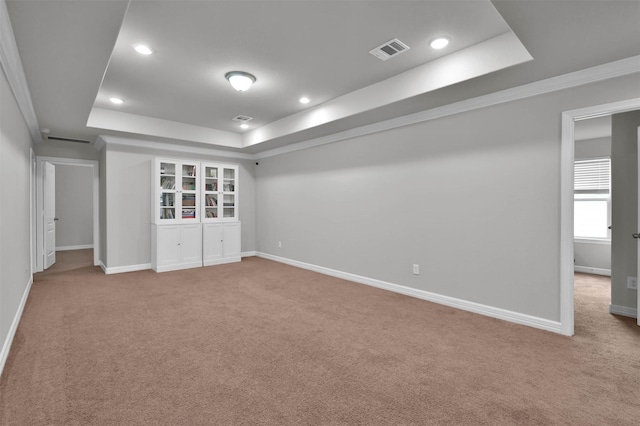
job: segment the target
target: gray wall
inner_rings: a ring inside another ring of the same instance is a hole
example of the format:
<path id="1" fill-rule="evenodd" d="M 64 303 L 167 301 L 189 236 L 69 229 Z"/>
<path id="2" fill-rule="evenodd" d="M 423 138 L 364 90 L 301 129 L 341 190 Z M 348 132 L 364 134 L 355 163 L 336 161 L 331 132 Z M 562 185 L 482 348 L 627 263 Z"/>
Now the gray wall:
<path id="1" fill-rule="evenodd" d="M 92 144 L 47 140 L 46 139 L 41 143 L 37 144 L 34 149 L 37 156 L 43 156 L 92 160 L 99 160 L 99 154 Z"/>
<path id="2" fill-rule="evenodd" d="M 500 105 L 262 160 L 257 168 L 257 242 L 259 251 L 333 269 L 555 321 L 559 321 L 560 172 L 561 112 L 638 96 L 637 74 Z M 412 275 L 411 267 L 414 262 L 421 265 L 421 275 Z"/>
<path id="3" fill-rule="evenodd" d="M 185 154 L 140 148 L 114 145 L 107 145 L 105 162 L 106 178 L 106 232 L 108 233 L 106 247 L 106 267 L 117 267 L 151 263 L 151 193 L 152 189 L 151 180 L 152 161 L 157 157 L 194 160 L 199 161 L 212 161 L 239 165 L 240 180 L 239 213 L 242 224 L 242 252 L 255 251 L 255 181 L 254 174 L 255 162 L 251 161 L 192 154 Z"/>
<path id="4" fill-rule="evenodd" d="M 627 277 L 637 277 L 637 241 L 630 236 L 638 231 L 638 210 L 637 206 L 638 192 L 638 126 L 640 126 L 640 111 L 613 115 L 612 120 L 612 208 L 613 218 L 612 241 L 612 291 L 611 304 L 617 306 L 637 309 L 637 290 L 627 290 Z"/>
<path id="5" fill-rule="evenodd" d="M 574 243 L 574 251 L 575 265 L 584 268 L 595 268 L 601 270 L 611 270 L 611 244 L 602 242 L 594 243 L 582 241 Z M 575 160 L 594 158 L 611 157 L 611 137 L 601 138 L 581 140 L 575 142 Z"/>
<path id="6" fill-rule="evenodd" d="M 56 165 L 55 195 L 56 199 L 56 215 L 59 219 L 56 225 L 56 248 L 62 249 L 69 247 L 93 245 L 93 168 L 79 165 Z"/>
<path id="7" fill-rule="evenodd" d="M 3 185 L 0 206 L 0 348 L 6 348 L 8 334 L 17 312 L 22 298 L 31 278 L 30 239 L 30 151 L 32 144 L 30 134 L 3 71 L 0 67 L 0 181 Z"/>

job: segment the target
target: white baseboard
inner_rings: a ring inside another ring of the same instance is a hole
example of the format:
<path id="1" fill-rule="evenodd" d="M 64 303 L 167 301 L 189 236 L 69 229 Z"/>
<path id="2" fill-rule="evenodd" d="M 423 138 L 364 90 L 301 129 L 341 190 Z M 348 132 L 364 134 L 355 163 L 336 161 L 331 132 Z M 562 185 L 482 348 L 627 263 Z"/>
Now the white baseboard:
<path id="1" fill-rule="evenodd" d="M 241 257 L 250 257 L 258 255 L 256 251 L 249 251 L 247 252 L 243 252 L 241 253 Z"/>
<path id="2" fill-rule="evenodd" d="M 121 273 L 138 271 L 151 269 L 151 263 L 146 264 L 130 265 L 118 267 L 106 267 L 101 261 L 100 266 L 103 270 L 105 274 L 114 274 Z"/>
<path id="3" fill-rule="evenodd" d="M 607 276 L 611 276 L 611 270 L 609 269 L 595 268 L 591 267 L 579 266 L 574 266 L 574 271 L 577 272 L 592 274 Z"/>
<path id="4" fill-rule="evenodd" d="M 201 266 L 207 267 L 208 266 L 212 266 L 230 263 L 240 262 L 241 260 L 241 256 L 234 256 L 236 257 L 231 257 L 221 258 L 213 260 L 203 260 L 203 262 Z"/>
<path id="5" fill-rule="evenodd" d="M 516 312 L 464 300 L 438 294 L 378 280 L 314 265 L 261 252 L 257 252 L 257 256 L 335 277 L 383 289 L 459 309 L 515 323 L 532 327 L 556 333 L 562 334 L 561 322 L 532 316 Z"/>
<path id="6" fill-rule="evenodd" d="M 33 275 L 31 275 L 17 310 L 6 338 L 4 342 L 0 351 L 0 376 L 1 376 L 7 359 L 9 354 L 10 349 L 22 315 L 31 287 L 33 283 Z"/>
<path id="7" fill-rule="evenodd" d="M 82 245 L 64 246 L 56 247 L 56 251 L 65 251 L 74 250 L 89 249 L 93 249 L 95 245 L 91 244 L 86 244 L 88 245 Z"/>
<path id="8" fill-rule="evenodd" d="M 202 267 L 203 265 L 202 260 L 197 262 L 183 263 L 179 264 L 163 265 L 154 267 L 150 264 L 149 268 L 152 269 L 157 273 L 174 271 Z"/>
<path id="9" fill-rule="evenodd" d="M 633 318 L 637 318 L 637 309 L 627 307 L 623 306 L 615 305 L 610 304 L 609 308 L 609 312 L 612 314 L 620 315 Z"/>

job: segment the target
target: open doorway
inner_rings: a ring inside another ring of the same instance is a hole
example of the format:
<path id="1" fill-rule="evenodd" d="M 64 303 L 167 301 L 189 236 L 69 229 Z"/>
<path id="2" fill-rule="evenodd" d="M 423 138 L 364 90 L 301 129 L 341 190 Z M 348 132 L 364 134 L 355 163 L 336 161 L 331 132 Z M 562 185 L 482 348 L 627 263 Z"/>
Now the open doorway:
<path id="1" fill-rule="evenodd" d="M 70 250 L 93 250 L 93 265 L 98 267 L 100 258 L 99 247 L 99 166 L 97 161 L 52 157 L 39 157 L 37 158 L 36 177 L 36 204 L 37 208 L 36 231 L 36 272 L 41 272 L 53 263 L 51 252 Z M 45 173 L 54 173 L 58 184 L 53 186 Z M 51 208 L 51 199 L 57 206 Z M 53 233 L 59 236 L 47 239 Z M 87 208 L 90 212 L 89 218 L 86 217 Z"/>
<path id="2" fill-rule="evenodd" d="M 594 335 L 606 321 L 611 300 L 611 229 L 612 217 L 611 182 L 611 115 L 575 122 L 574 177 L 574 284 L 575 335 Z"/>
<path id="3" fill-rule="evenodd" d="M 561 163 L 561 224 L 560 283 L 561 287 L 560 304 L 560 311 L 561 333 L 567 335 L 574 335 L 574 261 L 575 257 L 574 246 L 574 172 L 575 150 L 575 130 L 576 122 L 640 109 L 640 98 L 563 112 L 562 117 Z"/>

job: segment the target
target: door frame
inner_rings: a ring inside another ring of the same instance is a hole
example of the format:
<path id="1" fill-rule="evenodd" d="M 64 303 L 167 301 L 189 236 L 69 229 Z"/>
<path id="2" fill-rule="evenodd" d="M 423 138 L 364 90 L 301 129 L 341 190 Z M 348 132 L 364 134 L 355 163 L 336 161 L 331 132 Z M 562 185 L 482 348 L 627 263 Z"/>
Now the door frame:
<path id="1" fill-rule="evenodd" d="M 637 141 L 638 155 L 637 159 L 638 163 L 637 177 L 638 185 L 638 197 L 637 201 L 638 211 L 638 220 L 637 224 L 636 233 L 640 233 L 640 125 L 637 129 Z M 640 274 L 640 240 L 637 240 L 638 251 L 636 261 L 638 274 L 637 272 L 636 277 L 636 290 L 637 295 L 636 297 L 637 301 L 636 312 L 636 322 L 639 327 L 640 325 L 640 290 L 638 290 L 637 279 Z"/>
<path id="2" fill-rule="evenodd" d="M 94 266 L 100 266 L 99 205 L 99 162 L 95 160 L 90 160 L 67 158 L 55 157 L 37 156 L 36 179 L 36 239 L 35 243 L 36 249 L 36 272 L 43 272 L 44 258 L 44 233 L 45 231 L 42 220 L 44 216 L 44 211 L 43 206 L 44 196 L 43 192 L 44 182 L 43 164 L 47 162 L 57 165 L 91 167 L 93 171 L 93 261 Z"/>
<path id="3" fill-rule="evenodd" d="M 560 167 L 560 233 L 560 318 L 561 334 L 569 336 L 574 335 L 574 249 L 573 245 L 574 235 L 574 176 L 575 146 L 575 122 L 640 109 L 640 98 L 634 98 L 626 100 L 562 112 L 561 162 Z"/>

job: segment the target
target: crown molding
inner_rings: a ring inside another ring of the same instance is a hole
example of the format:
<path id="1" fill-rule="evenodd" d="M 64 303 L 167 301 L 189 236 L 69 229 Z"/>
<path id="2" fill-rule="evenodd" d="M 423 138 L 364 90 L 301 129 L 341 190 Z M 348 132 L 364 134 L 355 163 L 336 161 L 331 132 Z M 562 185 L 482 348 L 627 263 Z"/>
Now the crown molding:
<path id="1" fill-rule="evenodd" d="M 428 121 L 448 116 L 509 102 L 571 88 L 640 72 L 640 56 L 634 56 L 625 59 L 574 72 L 485 95 L 388 120 L 301 142 L 255 154 L 255 159 L 261 159 L 297 151 L 357 137 Z"/>
<path id="2" fill-rule="evenodd" d="M 42 139 L 30 92 L 27 83 L 26 78 L 13 32 L 5 0 L 0 1 L 0 62 L 23 117 L 31 135 L 32 139 L 35 143 L 41 143 Z"/>
<path id="3" fill-rule="evenodd" d="M 252 160 L 256 157 L 252 154 L 220 150 L 203 147 L 199 147 L 185 146 L 178 143 L 155 141 L 141 140 L 108 135 L 101 135 L 96 140 L 95 148 L 99 151 L 105 146 L 124 146 L 141 148 L 151 150 L 162 150 L 171 152 L 203 155 L 246 160 Z"/>

